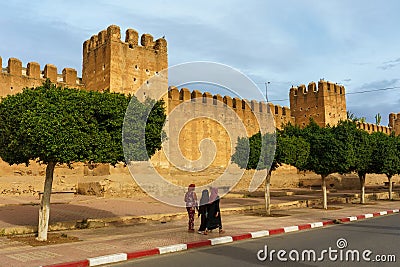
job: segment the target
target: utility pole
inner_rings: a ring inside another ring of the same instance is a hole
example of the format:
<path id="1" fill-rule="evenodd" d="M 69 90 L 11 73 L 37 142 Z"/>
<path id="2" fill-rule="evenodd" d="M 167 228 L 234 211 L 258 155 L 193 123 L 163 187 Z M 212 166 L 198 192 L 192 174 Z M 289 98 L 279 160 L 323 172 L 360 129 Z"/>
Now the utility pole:
<path id="1" fill-rule="evenodd" d="M 268 82 L 265 82 L 265 92 L 266 102 L 268 103 L 269 102 L 268 99 L 268 84 L 270 84 L 270 81 L 266 81 Z"/>

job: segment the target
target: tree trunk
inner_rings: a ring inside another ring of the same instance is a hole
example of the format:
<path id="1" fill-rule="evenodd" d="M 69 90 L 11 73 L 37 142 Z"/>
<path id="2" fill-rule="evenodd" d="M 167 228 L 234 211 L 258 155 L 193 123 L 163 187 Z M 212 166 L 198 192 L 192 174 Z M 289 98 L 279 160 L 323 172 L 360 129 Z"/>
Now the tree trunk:
<path id="1" fill-rule="evenodd" d="M 365 184 L 366 174 L 359 174 L 360 184 L 361 194 L 360 199 L 360 203 L 363 204 L 365 203 Z"/>
<path id="2" fill-rule="evenodd" d="M 392 184 L 391 180 L 392 176 L 387 175 L 389 183 L 389 200 L 392 200 Z"/>
<path id="3" fill-rule="evenodd" d="M 327 196 L 326 181 L 326 177 L 328 176 L 324 175 L 321 175 L 322 180 L 322 184 L 323 198 L 323 208 L 325 209 L 329 208 L 327 206 Z"/>
<path id="4" fill-rule="evenodd" d="M 38 235 L 37 240 L 40 241 L 46 241 L 47 239 L 48 226 L 50 209 L 50 199 L 52 187 L 54 169 L 56 164 L 55 162 L 49 162 L 46 168 L 46 174 L 43 193 L 40 206 L 39 214 Z"/>
<path id="5" fill-rule="evenodd" d="M 271 210 L 270 205 L 271 207 L 270 196 L 270 186 L 271 170 L 268 170 L 268 171 L 265 182 L 265 198 L 266 210 L 266 214 L 269 216 L 271 214 Z"/>

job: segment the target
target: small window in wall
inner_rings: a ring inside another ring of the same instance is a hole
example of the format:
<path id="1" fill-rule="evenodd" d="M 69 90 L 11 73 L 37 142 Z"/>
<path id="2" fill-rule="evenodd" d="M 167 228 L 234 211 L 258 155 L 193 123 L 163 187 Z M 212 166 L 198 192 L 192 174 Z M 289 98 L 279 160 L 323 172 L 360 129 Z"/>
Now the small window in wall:
<path id="1" fill-rule="evenodd" d="M 10 87 L 11 90 L 13 90 L 13 87 Z"/>
<path id="2" fill-rule="evenodd" d="M 149 81 L 147 79 L 146 84 L 149 84 Z"/>
<path id="3" fill-rule="evenodd" d="M 135 65 L 134 69 L 135 68 L 137 71 L 139 69 L 138 65 Z"/>
<path id="4" fill-rule="evenodd" d="M 279 111 L 278 106 L 275 106 L 275 114 L 278 114 Z"/>

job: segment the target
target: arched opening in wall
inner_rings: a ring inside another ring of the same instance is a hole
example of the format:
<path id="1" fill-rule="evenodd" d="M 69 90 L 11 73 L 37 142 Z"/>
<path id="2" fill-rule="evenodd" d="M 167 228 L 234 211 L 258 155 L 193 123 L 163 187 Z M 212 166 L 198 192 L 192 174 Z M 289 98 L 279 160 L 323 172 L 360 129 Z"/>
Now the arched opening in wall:
<path id="1" fill-rule="evenodd" d="M 242 109 L 245 110 L 246 108 L 246 103 L 243 99 L 242 101 Z"/>
<path id="2" fill-rule="evenodd" d="M 138 65 L 136 65 L 134 66 L 135 70 L 138 70 L 139 69 Z"/>
<path id="3" fill-rule="evenodd" d="M 182 100 L 183 102 L 184 98 L 184 94 L 182 89 L 179 93 L 179 100 Z"/>
<path id="4" fill-rule="evenodd" d="M 282 115 L 285 116 L 286 114 L 286 109 L 284 106 L 282 109 Z"/>
<path id="5" fill-rule="evenodd" d="M 275 106 L 275 111 L 274 109 L 275 114 L 278 114 L 279 113 L 279 109 L 278 106 Z"/>
<path id="6" fill-rule="evenodd" d="M 202 103 L 207 103 L 207 98 L 204 94 L 202 97 Z"/>
<path id="7" fill-rule="evenodd" d="M 367 128 L 367 130 L 370 131 L 370 125 L 368 123 Z"/>
<path id="8" fill-rule="evenodd" d="M 259 107 L 259 112 L 263 112 L 262 104 L 260 102 Z"/>
<path id="9" fill-rule="evenodd" d="M 234 108 L 238 107 L 236 105 L 236 99 L 234 98 L 232 102 L 233 108 Z"/>
<path id="10" fill-rule="evenodd" d="M 340 94 L 343 94 L 342 88 L 340 88 Z"/>

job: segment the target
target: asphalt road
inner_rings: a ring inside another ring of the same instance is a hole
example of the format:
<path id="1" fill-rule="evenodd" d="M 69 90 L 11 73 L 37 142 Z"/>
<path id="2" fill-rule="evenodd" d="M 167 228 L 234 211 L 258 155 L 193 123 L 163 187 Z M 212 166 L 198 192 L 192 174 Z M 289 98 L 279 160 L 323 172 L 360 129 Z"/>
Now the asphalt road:
<path id="1" fill-rule="evenodd" d="M 209 267 L 220 266 L 232 267 L 237 266 L 364 266 L 399 266 L 400 258 L 400 213 L 361 221 L 332 226 L 320 229 L 315 229 L 276 236 L 248 240 L 222 245 L 190 250 L 129 261 L 124 263 L 111 265 L 110 266 L 144 266 L 148 267 L 155 266 L 175 267 L 182 266 L 205 266 Z M 386 263 L 378 262 L 378 260 L 386 260 Z M 264 252 L 267 251 L 267 258 Z"/>

